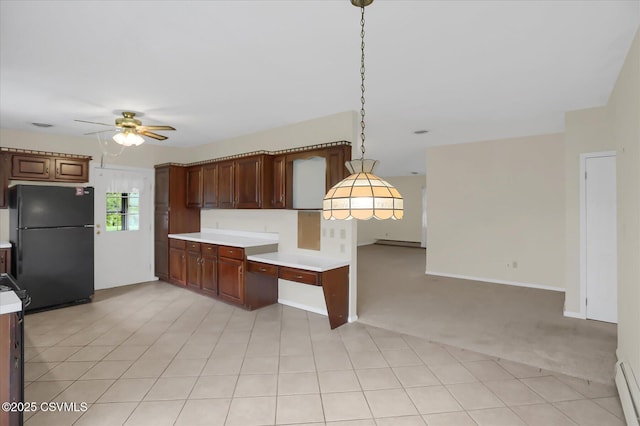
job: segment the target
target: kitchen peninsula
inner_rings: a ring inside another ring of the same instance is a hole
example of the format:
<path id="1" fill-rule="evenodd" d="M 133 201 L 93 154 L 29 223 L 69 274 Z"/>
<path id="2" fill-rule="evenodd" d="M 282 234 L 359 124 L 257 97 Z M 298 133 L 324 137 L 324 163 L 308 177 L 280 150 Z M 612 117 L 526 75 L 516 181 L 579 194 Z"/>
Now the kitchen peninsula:
<path id="1" fill-rule="evenodd" d="M 278 280 L 281 279 L 304 285 L 322 286 L 330 324 L 332 329 L 346 323 L 348 318 L 349 284 L 349 261 L 325 257 L 290 253 L 277 252 L 278 234 L 214 229 L 204 229 L 200 232 L 180 234 L 169 234 L 170 249 L 169 258 L 170 282 L 243 307 L 251 310 L 278 302 Z"/>

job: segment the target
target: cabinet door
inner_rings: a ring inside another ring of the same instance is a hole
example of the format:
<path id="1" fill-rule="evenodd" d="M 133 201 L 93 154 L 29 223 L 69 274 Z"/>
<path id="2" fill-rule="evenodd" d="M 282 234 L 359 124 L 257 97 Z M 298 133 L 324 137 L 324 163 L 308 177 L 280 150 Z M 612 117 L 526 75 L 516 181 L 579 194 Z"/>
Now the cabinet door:
<path id="1" fill-rule="evenodd" d="M 327 150 L 326 161 L 327 166 L 326 171 L 326 192 L 336 184 L 348 176 L 348 171 L 345 166 L 345 161 L 350 160 L 350 156 L 346 160 L 345 150 L 341 147 L 336 148 L 331 148 Z"/>
<path id="2" fill-rule="evenodd" d="M 84 160 L 63 158 L 54 158 L 55 168 L 55 180 L 66 182 L 88 182 L 88 160 Z"/>
<path id="3" fill-rule="evenodd" d="M 273 204 L 273 208 L 286 208 L 286 157 L 283 155 L 274 158 L 274 176 L 273 183 L 274 189 Z"/>
<path id="4" fill-rule="evenodd" d="M 197 166 L 187 169 L 187 192 L 186 199 L 187 207 L 192 207 L 199 208 L 203 206 L 203 170 L 202 166 Z"/>
<path id="5" fill-rule="evenodd" d="M 182 285 L 186 285 L 186 254 L 185 250 L 171 247 L 169 250 L 169 272 L 170 280 L 174 283 Z"/>
<path id="6" fill-rule="evenodd" d="M 218 294 L 218 277 L 217 266 L 218 260 L 217 256 L 211 256 L 203 254 L 202 259 L 202 275 L 201 288 L 203 292 L 210 295 L 217 296 Z"/>
<path id="7" fill-rule="evenodd" d="M 261 165 L 262 163 L 260 157 L 248 157 L 236 161 L 236 173 L 235 171 L 236 182 L 237 208 L 261 208 L 261 188 L 262 184 Z"/>
<path id="8" fill-rule="evenodd" d="M 239 304 L 244 304 L 244 266 L 244 261 L 241 260 L 219 257 L 218 264 L 218 285 L 220 297 L 228 301 Z"/>
<path id="9" fill-rule="evenodd" d="M 188 287 L 200 289 L 201 285 L 202 273 L 201 256 L 199 252 L 195 252 L 187 251 L 187 279 L 186 283 Z"/>
<path id="10" fill-rule="evenodd" d="M 46 157 L 13 154 L 12 156 L 11 179 L 26 180 L 50 180 L 50 159 Z"/>
<path id="11" fill-rule="evenodd" d="M 235 166 L 233 161 L 226 161 L 218 164 L 218 189 L 217 193 L 218 199 L 218 208 L 235 208 L 234 174 Z"/>
<path id="12" fill-rule="evenodd" d="M 156 168 L 155 173 L 155 209 L 158 210 L 169 211 L 169 197 L 170 171 L 169 167 L 163 167 L 161 168 Z"/>
<path id="13" fill-rule="evenodd" d="M 10 261 L 11 263 L 10 254 L 10 249 L 0 249 L 0 273 L 10 273 Z"/>
<path id="14" fill-rule="evenodd" d="M 218 165 L 215 163 L 203 166 L 203 201 L 202 208 L 218 208 L 218 197 L 217 193 L 218 187 Z"/>
<path id="15" fill-rule="evenodd" d="M 161 280 L 169 280 L 169 256 L 168 241 L 155 241 L 154 248 L 154 253 L 155 275 Z"/>
<path id="16" fill-rule="evenodd" d="M 10 161 L 11 159 L 9 154 L 3 153 L 0 152 L 0 208 L 8 208 L 8 189 L 10 172 L 11 168 Z"/>

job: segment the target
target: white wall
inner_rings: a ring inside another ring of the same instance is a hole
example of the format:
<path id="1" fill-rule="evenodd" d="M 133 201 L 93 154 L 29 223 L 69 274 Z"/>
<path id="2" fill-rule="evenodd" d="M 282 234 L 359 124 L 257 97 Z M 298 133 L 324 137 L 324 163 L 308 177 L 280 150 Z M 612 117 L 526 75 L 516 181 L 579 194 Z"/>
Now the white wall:
<path id="1" fill-rule="evenodd" d="M 637 399 L 636 404 L 640 401 L 640 29 L 636 34 L 607 106 L 608 113 L 616 145 L 617 155 L 618 259 L 618 345 L 617 354 L 618 360 L 625 363 L 631 374 L 628 380 Z"/>
<path id="2" fill-rule="evenodd" d="M 427 163 L 427 273 L 472 278 L 480 280 L 520 284 L 561 290 L 564 286 L 565 233 L 564 162 L 563 136 L 559 134 L 536 136 L 427 148 Z"/>
<path id="3" fill-rule="evenodd" d="M 404 212 L 404 216 L 402 220 L 387 220 L 379 221 L 374 219 L 366 221 L 358 221 L 358 245 L 370 244 L 374 243 L 376 239 L 382 239 L 413 242 L 421 242 L 422 232 L 422 191 L 425 186 L 425 175 L 417 175 L 413 176 L 385 177 L 382 178 L 395 186 L 403 197 Z"/>
<path id="4" fill-rule="evenodd" d="M 294 124 L 271 129 L 257 133 L 245 135 L 223 141 L 190 148 L 187 153 L 189 162 L 193 162 L 260 150 L 274 151 L 344 140 L 353 142 L 357 139 L 355 123 L 358 114 L 354 111 L 347 111 Z"/>
<path id="5" fill-rule="evenodd" d="M 572 316 L 583 317 L 586 313 L 581 311 L 580 298 L 586 296 L 580 294 L 580 154 L 584 153 L 615 150 L 615 143 L 605 107 L 592 108 L 565 113 L 565 182 L 565 243 L 566 247 L 565 254 L 566 258 L 565 265 L 565 312 Z"/>

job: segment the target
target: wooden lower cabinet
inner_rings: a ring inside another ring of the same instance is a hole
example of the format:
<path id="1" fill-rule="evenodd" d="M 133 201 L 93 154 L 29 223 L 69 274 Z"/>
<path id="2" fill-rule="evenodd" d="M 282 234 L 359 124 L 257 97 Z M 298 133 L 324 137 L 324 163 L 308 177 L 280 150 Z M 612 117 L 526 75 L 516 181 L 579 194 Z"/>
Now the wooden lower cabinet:
<path id="1" fill-rule="evenodd" d="M 21 357 L 21 347 L 23 343 L 19 325 L 22 320 L 17 313 L 8 313 L 0 315 L 0 379 L 0 402 L 5 403 L 17 403 L 22 401 L 22 391 L 23 385 L 21 376 L 23 367 L 23 361 Z M 23 424 L 21 412 L 17 410 L 13 411 L 5 410 L 0 410 L 0 425 L 7 426 L 18 426 Z"/>
<path id="2" fill-rule="evenodd" d="M 185 241 L 170 239 L 169 258 L 169 278 L 170 282 L 186 287 L 187 275 L 186 245 Z"/>
<path id="3" fill-rule="evenodd" d="M 331 329 L 338 327 L 348 321 L 349 303 L 349 265 L 321 272 L 247 260 L 245 249 L 237 247 L 225 246 L 181 240 L 169 238 L 169 272 L 170 282 L 251 310 L 278 303 L 278 279 L 322 287 Z"/>
<path id="4" fill-rule="evenodd" d="M 5 249 L 0 249 L 0 273 L 11 273 L 11 249 L 9 248 L 3 248 Z"/>
<path id="5" fill-rule="evenodd" d="M 186 269 L 187 267 L 186 285 L 191 288 L 200 289 L 201 285 L 202 270 L 201 259 L 201 244 L 197 242 L 186 241 Z"/>
<path id="6" fill-rule="evenodd" d="M 201 255 L 199 252 L 187 251 L 186 259 L 187 265 L 187 278 L 186 283 L 188 287 L 197 289 L 201 289 L 202 274 Z"/>
<path id="7" fill-rule="evenodd" d="M 213 296 L 218 296 L 218 267 L 217 246 L 209 244 L 203 244 L 202 251 L 202 261 L 201 259 L 202 274 L 201 289 L 203 293 Z"/>
<path id="8" fill-rule="evenodd" d="M 250 310 L 256 309 L 276 303 L 278 300 L 278 266 L 252 261 L 247 261 L 247 271 L 245 279 L 245 306 Z"/>
<path id="9" fill-rule="evenodd" d="M 218 257 L 218 283 L 219 297 L 230 302 L 240 304 L 244 304 L 245 289 L 244 288 L 244 260 L 222 257 Z"/>

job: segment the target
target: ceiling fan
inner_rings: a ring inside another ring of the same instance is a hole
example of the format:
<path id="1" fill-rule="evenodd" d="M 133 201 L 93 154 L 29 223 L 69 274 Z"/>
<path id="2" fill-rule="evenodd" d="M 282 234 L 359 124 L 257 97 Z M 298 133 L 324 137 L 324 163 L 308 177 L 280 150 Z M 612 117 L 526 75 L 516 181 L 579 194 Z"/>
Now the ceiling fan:
<path id="1" fill-rule="evenodd" d="M 147 126 L 143 125 L 141 121 L 135 118 L 136 112 L 124 111 L 122 113 L 123 117 L 115 119 L 115 125 L 103 123 L 79 120 L 74 121 L 113 127 L 122 130 L 113 136 L 114 141 L 125 146 L 136 146 L 142 144 L 145 140 L 141 137 L 144 136 L 159 140 L 167 140 L 166 136 L 151 132 L 151 130 L 176 130 L 174 127 L 166 125 Z M 84 133 L 88 135 L 111 131 L 113 129 L 87 133 Z"/>

